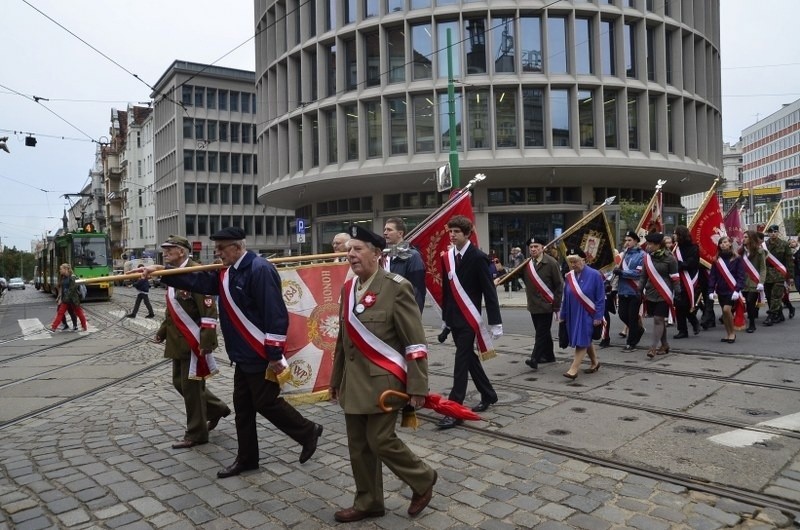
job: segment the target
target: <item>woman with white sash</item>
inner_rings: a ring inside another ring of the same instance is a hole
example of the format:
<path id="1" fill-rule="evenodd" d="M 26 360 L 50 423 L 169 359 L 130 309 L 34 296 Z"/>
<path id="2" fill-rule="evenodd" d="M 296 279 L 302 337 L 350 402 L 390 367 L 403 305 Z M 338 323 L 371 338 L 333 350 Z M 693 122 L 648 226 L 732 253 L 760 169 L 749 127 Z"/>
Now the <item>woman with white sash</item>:
<path id="1" fill-rule="evenodd" d="M 650 348 L 647 354 L 648 358 L 669 353 L 670 347 L 667 341 L 666 332 L 666 321 L 674 305 L 674 296 L 681 292 L 677 261 L 671 251 L 666 247 L 664 233 L 651 233 L 644 236 L 647 243 L 641 279 L 640 290 L 643 294 L 645 313 L 645 317 L 652 317 L 654 322 Z"/>
<path id="2" fill-rule="evenodd" d="M 743 236 L 743 245 L 740 251 L 745 272 L 745 282 L 742 292 L 745 299 L 748 321 L 747 333 L 753 333 L 756 329 L 756 321 L 758 317 L 759 307 L 765 303 L 764 285 L 766 276 L 766 263 L 764 251 L 761 247 L 756 231 L 748 229 Z"/>
<path id="3" fill-rule="evenodd" d="M 718 300 L 723 312 L 722 318 L 726 333 L 726 337 L 720 339 L 721 342 L 734 343 L 736 338 L 733 317 L 733 305 L 738 302 L 741 297 L 741 291 L 744 284 L 744 269 L 741 258 L 733 252 L 731 239 L 725 235 L 719 239 L 717 257 L 711 268 L 709 279 L 709 293 L 712 299 Z"/>

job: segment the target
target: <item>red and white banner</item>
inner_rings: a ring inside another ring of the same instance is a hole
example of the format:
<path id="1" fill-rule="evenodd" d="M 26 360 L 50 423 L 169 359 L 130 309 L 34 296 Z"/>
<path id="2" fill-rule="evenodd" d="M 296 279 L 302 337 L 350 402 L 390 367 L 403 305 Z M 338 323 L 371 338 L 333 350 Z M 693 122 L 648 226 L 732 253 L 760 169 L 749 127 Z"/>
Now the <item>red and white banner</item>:
<path id="1" fill-rule="evenodd" d="M 738 249 L 743 245 L 744 230 L 741 221 L 741 208 L 737 202 L 724 217 L 724 224 L 727 235 L 731 238 L 734 243 L 734 250 Z"/>
<path id="2" fill-rule="evenodd" d="M 447 222 L 455 215 L 462 215 L 475 222 L 475 218 L 471 202 L 471 193 L 464 192 L 457 195 L 412 231 L 407 240 L 420 252 L 426 271 L 425 278 L 426 286 L 428 291 L 439 308 L 442 304 L 442 280 L 444 271 L 441 270 L 441 253 L 449 250 L 450 244 Z M 477 234 L 474 230 L 470 237 L 471 242 L 477 246 Z"/>
<path id="3" fill-rule="evenodd" d="M 345 262 L 302 265 L 292 268 L 279 268 L 283 296 L 289 315 L 289 324 L 284 355 L 289 365 L 291 378 L 283 387 L 283 394 L 287 396 L 309 395 L 314 397 L 308 400 L 321 399 L 327 395 L 332 369 L 333 355 L 339 330 L 339 314 L 341 290 L 351 265 Z"/>
<path id="4" fill-rule="evenodd" d="M 659 188 L 654 194 L 643 215 L 636 228 L 636 232 L 641 238 L 642 245 L 644 245 L 644 236 L 651 231 L 659 232 L 663 232 L 663 200 L 661 192 Z"/>
<path id="5" fill-rule="evenodd" d="M 720 238 L 727 235 L 723 215 L 721 211 L 719 201 L 716 192 L 712 189 L 707 199 L 695 214 L 689 226 L 690 232 L 694 241 L 698 244 L 701 263 L 710 268 L 716 258 L 717 252 L 717 244 Z"/>

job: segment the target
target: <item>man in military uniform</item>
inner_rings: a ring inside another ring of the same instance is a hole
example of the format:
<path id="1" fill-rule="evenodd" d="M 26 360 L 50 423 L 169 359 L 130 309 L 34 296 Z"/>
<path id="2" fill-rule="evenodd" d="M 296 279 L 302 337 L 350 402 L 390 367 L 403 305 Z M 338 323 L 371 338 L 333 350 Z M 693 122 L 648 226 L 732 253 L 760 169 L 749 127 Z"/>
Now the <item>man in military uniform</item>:
<path id="1" fill-rule="evenodd" d="M 222 417 L 227 417 L 230 413 L 229 407 L 206 388 L 204 376 L 209 378 L 211 374 L 189 374 L 193 365 L 201 364 L 209 360 L 214 364 L 210 354 L 217 346 L 217 307 L 212 297 L 170 287 L 167 296 L 167 307 L 164 320 L 156 334 L 156 342 L 166 342 L 164 357 L 173 360 L 172 384 L 184 399 L 187 417 L 187 428 L 183 439 L 171 446 L 176 449 L 190 448 L 208 442 L 209 431 L 214 429 Z M 176 268 L 198 265 L 189 258 L 190 244 L 185 237 L 171 235 L 161 246 L 166 265 Z"/>
<path id="2" fill-rule="evenodd" d="M 765 244 L 767 252 L 766 262 L 767 266 L 766 282 L 764 286 L 768 301 L 768 316 L 762 325 L 769 326 L 786 320 L 782 313 L 784 292 L 786 288 L 785 283 L 790 287 L 794 284 L 794 262 L 791 250 L 787 242 L 780 238 L 779 225 L 772 225 L 767 229 L 768 239 Z"/>

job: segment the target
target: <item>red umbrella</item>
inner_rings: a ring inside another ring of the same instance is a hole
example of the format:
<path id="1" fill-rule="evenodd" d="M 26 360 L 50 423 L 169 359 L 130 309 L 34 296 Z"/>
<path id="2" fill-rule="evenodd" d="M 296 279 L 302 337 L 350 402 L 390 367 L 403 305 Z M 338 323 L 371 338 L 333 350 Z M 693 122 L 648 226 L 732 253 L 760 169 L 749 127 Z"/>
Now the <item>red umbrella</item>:
<path id="1" fill-rule="evenodd" d="M 470 409 L 457 402 L 444 398 L 438 394 L 428 394 L 425 399 L 424 408 L 428 408 L 443 415 L 462 420 L 478 421 L 482 418 Z M 386 390 L 381 395 L 379 401 L 379 407 L 385 412 L 390 412 L 394 409 L 384 403 L 387 398 L 391 396 L 395 396 L 407 401 L 411 396 L 402 392 L 391 390 Z"/>

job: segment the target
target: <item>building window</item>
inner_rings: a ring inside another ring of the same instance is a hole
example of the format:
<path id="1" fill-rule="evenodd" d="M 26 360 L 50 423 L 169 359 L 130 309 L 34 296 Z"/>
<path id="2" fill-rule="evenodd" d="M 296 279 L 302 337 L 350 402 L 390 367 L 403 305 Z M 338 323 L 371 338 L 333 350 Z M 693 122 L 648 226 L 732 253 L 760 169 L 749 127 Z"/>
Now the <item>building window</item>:
<path id="1" fill-rule="evenodd" d="M 666 32 L 665 37 L 665 48 L 666 54 L 665 58 L 666 74 L 666 78 L 667 84 L 673 84 L 673 59 L 672 59 L 675 31 L 671 30 Z"/>
<path id="2" fill-rule="evenodd" d="M 240 139 L 240 123 L 236 122 L 230 122 L 230 128 L 229 132 L 230 136 L 230 141 L 233 143 L 239 143 Z"/>
<path id="3" fill-rule="evenodd" d="M 635 31 L 632 23 L 624 24 L 623 29 L 625 63 L 626 77 L 636 77 L 636 70 L 635 65 L 636 61 L 635 52 Z"/>
<path id="4" fill-rule="evenodd" d="M 629 149 L 639 150 L 638 116 L 638 97 L 635 95 L 629 95 L 627 102 L 628 126 L 628 131 Z"/>
<path id="5" fill-rule="evenodd" d="M 669 153 L 674 153 L 674 139 L 673 141 L 674 133 L 674 115 L 673 113 L 676 100 L 674 98 L 667 101 L 667 128 L 668 150 Z M 743 179 L 739 178 L 739 182 Z M 739 170 L 741 173 L 741 166 Z M 741 164 L 741 158 L 740 161 Z"/>
<path id="6" fill-rule="evenodd" d="M 357 56 L 356 47 L 356 41 L 353 39 L 343 41 L 345 57 L 345 86 L 347 90 L 353 90 L 357 88 L 358 84 Z"/>
<path id="7" fill-rule="evenodd" d="M 379 0 L 364 0 L 364 17 L 367 18 L 374 17 L 379 15 Z"/>
<path id="8" fill-rule="evenodd" d="M 253 204 L 253 187 L 245 184 L 242 188 L 242 199 L 244 205 L 249 205 Z"/>
<path id="9" fill-rule="evenodd" d="M 181 103 L 185 106 L 192 106 L 192 85 L 183 85 L 182 90 Z"/>
<path id="10" fill-rule="evenodd" d="M 356 8 L 357 4 L 356 0 L 343 0 L 344 8 L 344 23 L 348 24 L 356 22 L 357 18 Z"/>
<path id="11" fill-rule="evenodd" d="M 364 107 L 366 112 L 368 157 L 382 157 L 382 108 L 379 100 L 366 102 Z"/>
<path id="12" fill-rule="evenodd" d="M 416 95 L 412 98 L 414 113 L 414 130 L 415 152 L 420 153 L 434 151 L 434 120 L 435 106 L 429 96 L 423 95 Z"/>
<path id="13" fill-rule="evenodd" d="M 231 112 L 239 112 L 239 103 L 240 93 L 236 91 L 230 91 L 230 97 L 229 106 Z"/>
<path id="14" fill-rule="evenodd" d="M 432 45 L 431 24 L 420 24 L 411 27 L 413 67 L 412 80 L 427 79 L 432 79 L 432 64 L 431 60 L 432 52 Z"/>
<path id="15" fill-rule="evenodd" d="M 649 137 L 650 151 L 653 152 L 657 151 L 657 129 L 658 131 L 657 122 L 657 99 L 654 97 L 648 97 L 648 104 L 649 130 Z"/>
<path id="16" fill-rule="evenodd" d="M 199 182 L 196 186 L 196 204 L 206 204 L 206 188 L 207 190 L 206 184 L 201 184 Z"/>
<path id="17" fill-rule="evenodd" d="M 184 183 L 184 204 L 195 204 L 195 183 L 188 183 Z"/>
<path id="18" fill-rule="evenodd" d="M 332 164 L 338 162 L 337 137 L 337 130 L 336 109 L 325 111 L 326 122 L 327 126 L 327 135 L 328 163 Z"/>
<path id="19" fill-rule="evenodd" d="M 591 74 L 594 72 L 592 62 L 592 50 L 593 44 L 591 26 L 591 20 L 578 17 L 575 21 L 575 36 L 576 74 Z"/>
<path id="20" fill-rule="evenodd" d="M 191 215 L 187 215 L 185 218 L 185 228 L 186 226 L 185 235 L 188 236 L 192 236 L 196 235 L 195 230 L 195 216 Z"/>
<path id="21" fill-rule="evenodd" d="M 464 26 L 464 34 L 465 32 L 464 45 L 466 46 L 467 60 L 467 75 L 474 74 L 486 74 L 486 20 L 482 18 L 474 18 L 467 20 Z M 457 41 L 456 32 L 452 41 Z"/>
<path id="22" fill-rule="evenodd" d="M 254 223 L 254 233 L 256 236 L 260 236 L 264 235 L 263 224 L 263 217 L 259 216 L 255 216 L 253 219 Z"/>
<path id="23" fill-rule="evenodd" d="M 194 106 L 200 108 L 204 107 L 204 101 L 205 91 L 203 87 L 195 87 L 194 94 Z"/>
<path id="24" fill-rule="evenodd" d="M 496 144 L 497 148 L 515 147 L 518 145 L 517 132 L 516 98 L 516 90 L 512 88 L 500 87 L 495 87 L 495 108 L 496 130 Z"/>
<path id="25" fill-rule="evenodd" d="M 593 91 L 587 90 L 578 90 L 578 105 L 579 125 L 580 147 L 595 147 L 594 107 L 594 102 Z"/>
<path id="26" fill-rule="evenodd" d="M 228 109 L 228 90 L 218 90 L 218 107 L 221 112 Z"/>
<path id="27" fill-rule="evenodd" d="M 398 12 L 403 10 L 405 5 L 405 0 L 387 0 L 387 13 L 391 13 Z"/>
<path id="28" fill-rule="evenodd" d="M 207 108 L 211 109 L 215 109 L 217 105 L 217 90 L 212 88 L 206 88 L 206 100 Z"/>
<path id="29" fill-rule="evenodd" d="M 183 120 L 183 139 L 193 139 L 193 129 L 194 127 L 192 118 L 184 117 Z"/>
<path id="30" fill-rule="evenodd" d="M 221 152 L 219 156 L 220 168 L 220 173 L 228 173 L 230 165 L 229 166 L 230 154 L 228 153 Z"/>
<path id="31" fill-rule="evenodd" d="M 604 95 L 604 120 L 605 142 L 606 148 L 618 149 L 617 119 L 617 107 L 618 93 L 607 91 Z"/>
<path id="32" fill-rule="evenodd" d="M 320 147 L 319 142 L 319 121 L 315 114 L 311 121 L 312 127 L 311 139 L 312 145 L 312 167 L 318 167 L 320 163 L 319 148 Z M 256 173 L 255 168 L 253 173 Z"/>
<path id="33" fill-rule="evenodd" d="M 198 215 L 197 218 L 197 236 L 204 236 L 209 235 L 207 229 L 207 215 Z"/>
<path id="34" fill-rule="evenodd" d="M 450 148 L 450 124 L 449 101 L 449 97 L 447 93 L 442 93 L 438 95 L 438 101 L 440 112 L 438 113 L 439 119 L 439 129 L 441 132 L 441 152 L 449 152 Z M 461 151 L 462 147 L 461 135 L 458 132 L 463 130 L 461 125 L 463 116 L 461 98 L 456 97 L 454 104 L 455 125 L 456 137 L 456 149 Z"/>
<path id="35" fill-rule="evenodd" d="M 327 73 L 327 81 L 326 85 L 327 91 L 327 96 L 332 96 L 336 94 L 336 45 L 331 45 L 325 49 Z"/>
<path id="36" fill-rule="evenodd" d="M 432 5 L 431 4 L 430 0 L 410 0 L 411 2 L 411 8 L 412 10 L 417 9 L 421 9 L 428 8 Z"/>
<path id="37" fill-rule="evenodd" d="M 517 52 L 515 44 L 515 18 L 511 17 L 494 17 L 491 23 L 493 39 L 493 46 L 492 55 L 494 58 L 494 69 L 495 73 L 512 73 L 516 71 L 516 60 Z M 482 25 L 483 20 L 479 19 Z M 468 63 L 468 68 L 472 65 Z"/>
<path id="38" fill-rule="evenodd" d="M 389 64 L 389 70 L 388 83 L 396 83 L 405 81 L 405 43 L 403 29 L 402 27 L 386 28 L 387 53 Z"/>
<path id="39" fill-rule="evenodd" d="M 184 150 L 184 170 L 190 171 L 194 169 L 194 150 Z"/>
<path id="40" fill-rule="evenodd" d="M 250 134 L 252 129 L 249 124 L 243 123 L 241 129 L 241 141 L 243 144 L 247 144 L 251 143 L 251 136 Z"/>
<path id="41" fill-rule="evenodd" d="M 241 191 L 242 185 L 231 185 L 231 205 L 237 205 L 241 204 Z"/>
<path id="42" fill-rule="evenodd" d="M 208 184 L 208 200 L 209 204 L 217 204 L 219 200 L 219 184 Z"/>
<path id="43" fill-rule="evenodd" d="M 540 21 L 539 17 L 520 17 L 520 53 L 523 72 L 542 72 L 543 68 L 542 45 Z"/>
<path id="44" fill-rule="evenodd" d="M 195 139 L 200 140 L 205 139 L 205 120 L 195 119 L 194 122 L 194 135 Z"/>
<path id="45" fill-rule="evenodd" d="M 336 5 L 339 0 L 327 0 L 326 4 L 325 19 L 325 30 L 327 31 L 336 28 L 337 24 L 336 9 Z"/>
<path id="46" fill-rule="evenodd" d="M 601 32 L 600 36 L 601 56 L 601 67 L 603 75 L 616 75 L 615 64 L 615 53 L 614 28 L 614 22 L 603 20 L 600 24 Z"/>
<path id="47" fill-rule="evenodd" d="M 218 153 L 214 151 L 210 151 L 208 154 L 208 168 L 209 172 L 218 172 Z"/>
<path id="48" fill-rule="evenodd" d="M 244 113 L 250 113 L 250 95 L 246 93 L 241 93 L 241 112 Z"/>
<path id="49" fill-rule="evenodd" d="M 220 184 L 220 204 L 225 205 L 230 204 L 230 186 L 227 184 Z M 225 226 L 229 226 L 229 222 L 223 225 Z"/>
<path id="50" fill-rule="evenodd" d="M 242 154 L 242 174 L 252 174 L 252 156 L 254 155 L 248 154 Z"/>
<path id="51" fill-rule="evenodd" d="M 196 162 L 195 171 L 206 171 L 206 166 L 205 162 L 206 160 L 206 155 L 205 151 L 199 150 L 196 153 Z"/>
<path id="52" fill-rule="evenodd" d="M 569 91 L 565 89 L 551 89 L 550 101 L 551 109 L 550 115 L 551 121 L 551 129 L 554 147 L 567 147 L 570 145 L 569 128 Z"/>
<path id="53" fill-rule="evenodd" d="M 380 57 L 379 33 L 375 32 L 364 35 L 366 66 L 366 86 L 379 86 L 381 82 Z"/>
<path id="54" fill-rule="evenodd" d="M 239 153 L 230 153 L 231 161 L 231 174 L 239 174 L 240 170 L 241 154 Z"/>
<path id="55" fill-rule="evenodd" d="M 525 147 L 540 147 L 544 146 L 544 123 L 543 100 L 543 90 L 538 88 L 523 88 L 522 94 L 523 100 L 524 136 Z"/>
<path id="56" fill-rule="evenodd" d="M 353 104 L 351 105 L 346 105 L 342 107 L 345 117 L 345 137 L 347 152 L 347 160 L 359 160 L 358 123 L 358 114 L 357 105 Z"/>
<path id="57" fill-rule="evenodd" d="M 646 29 L 646 49 L 647 57 L 646 55 L 647 76 L 648 80 L 655 81 L 656 77 L 655 72 L 655 38 L 656 28 L 649 25 Z"/>
<path id="58" fill-rule="evenodd" d="M 437 53 L 438 73 L 438 77 L 448 79 L 447 46 L 447 31 L 450 30 L 451 36 L 453 77 L 457 78 L 460 77 L 461 70 L 460 35 L 458 22 L 454 21 L 446 21 L 437 24 L 437 42 L 438 48 Z"/>
<path id="59" fill-rule="evenodd" d="M 489 100 L 489 94 L 488 90 L 476 90 L 467 92 L 468 101 L 467 114 L 467 128 L 469 141 L 468 146 L 472 149 L 482 149 L 489 148 L 491 144 L 491 133 L 488 104 Z"/>
<path id="60" fill-rule="evenodd" d="M 407 106 L 404 98 L 387 98 L 386 102 L 388 110 L 390 135 L 391 135 L 391 155 L 403 154 L 407 154 L 408 150 L 407 110 Z"/>
<path id="61" fill-rule="evenodd" d="M 225 142 L 229 141 L 229 136 L 228 132 L 229 130 L 229 126 L 228 122 L 219 122 L 219 139 L 221 142 Z"/>
<path id="62" fill-rule="evenodd" d="M 547 56 L 548 62 L 547 69 L 549 73 L 567 73 L 568 69 L 567 58 L 566 31 L 566 18 L 562 17 L 547 17 L 548 42 L 548 49 Z"/>
<path id="63" fill-rule="evenodd" d="M 207 123 L 206 139 L 210 142 L 213 142 L 217 140 L 217 121 L 209 120 Z"/>

